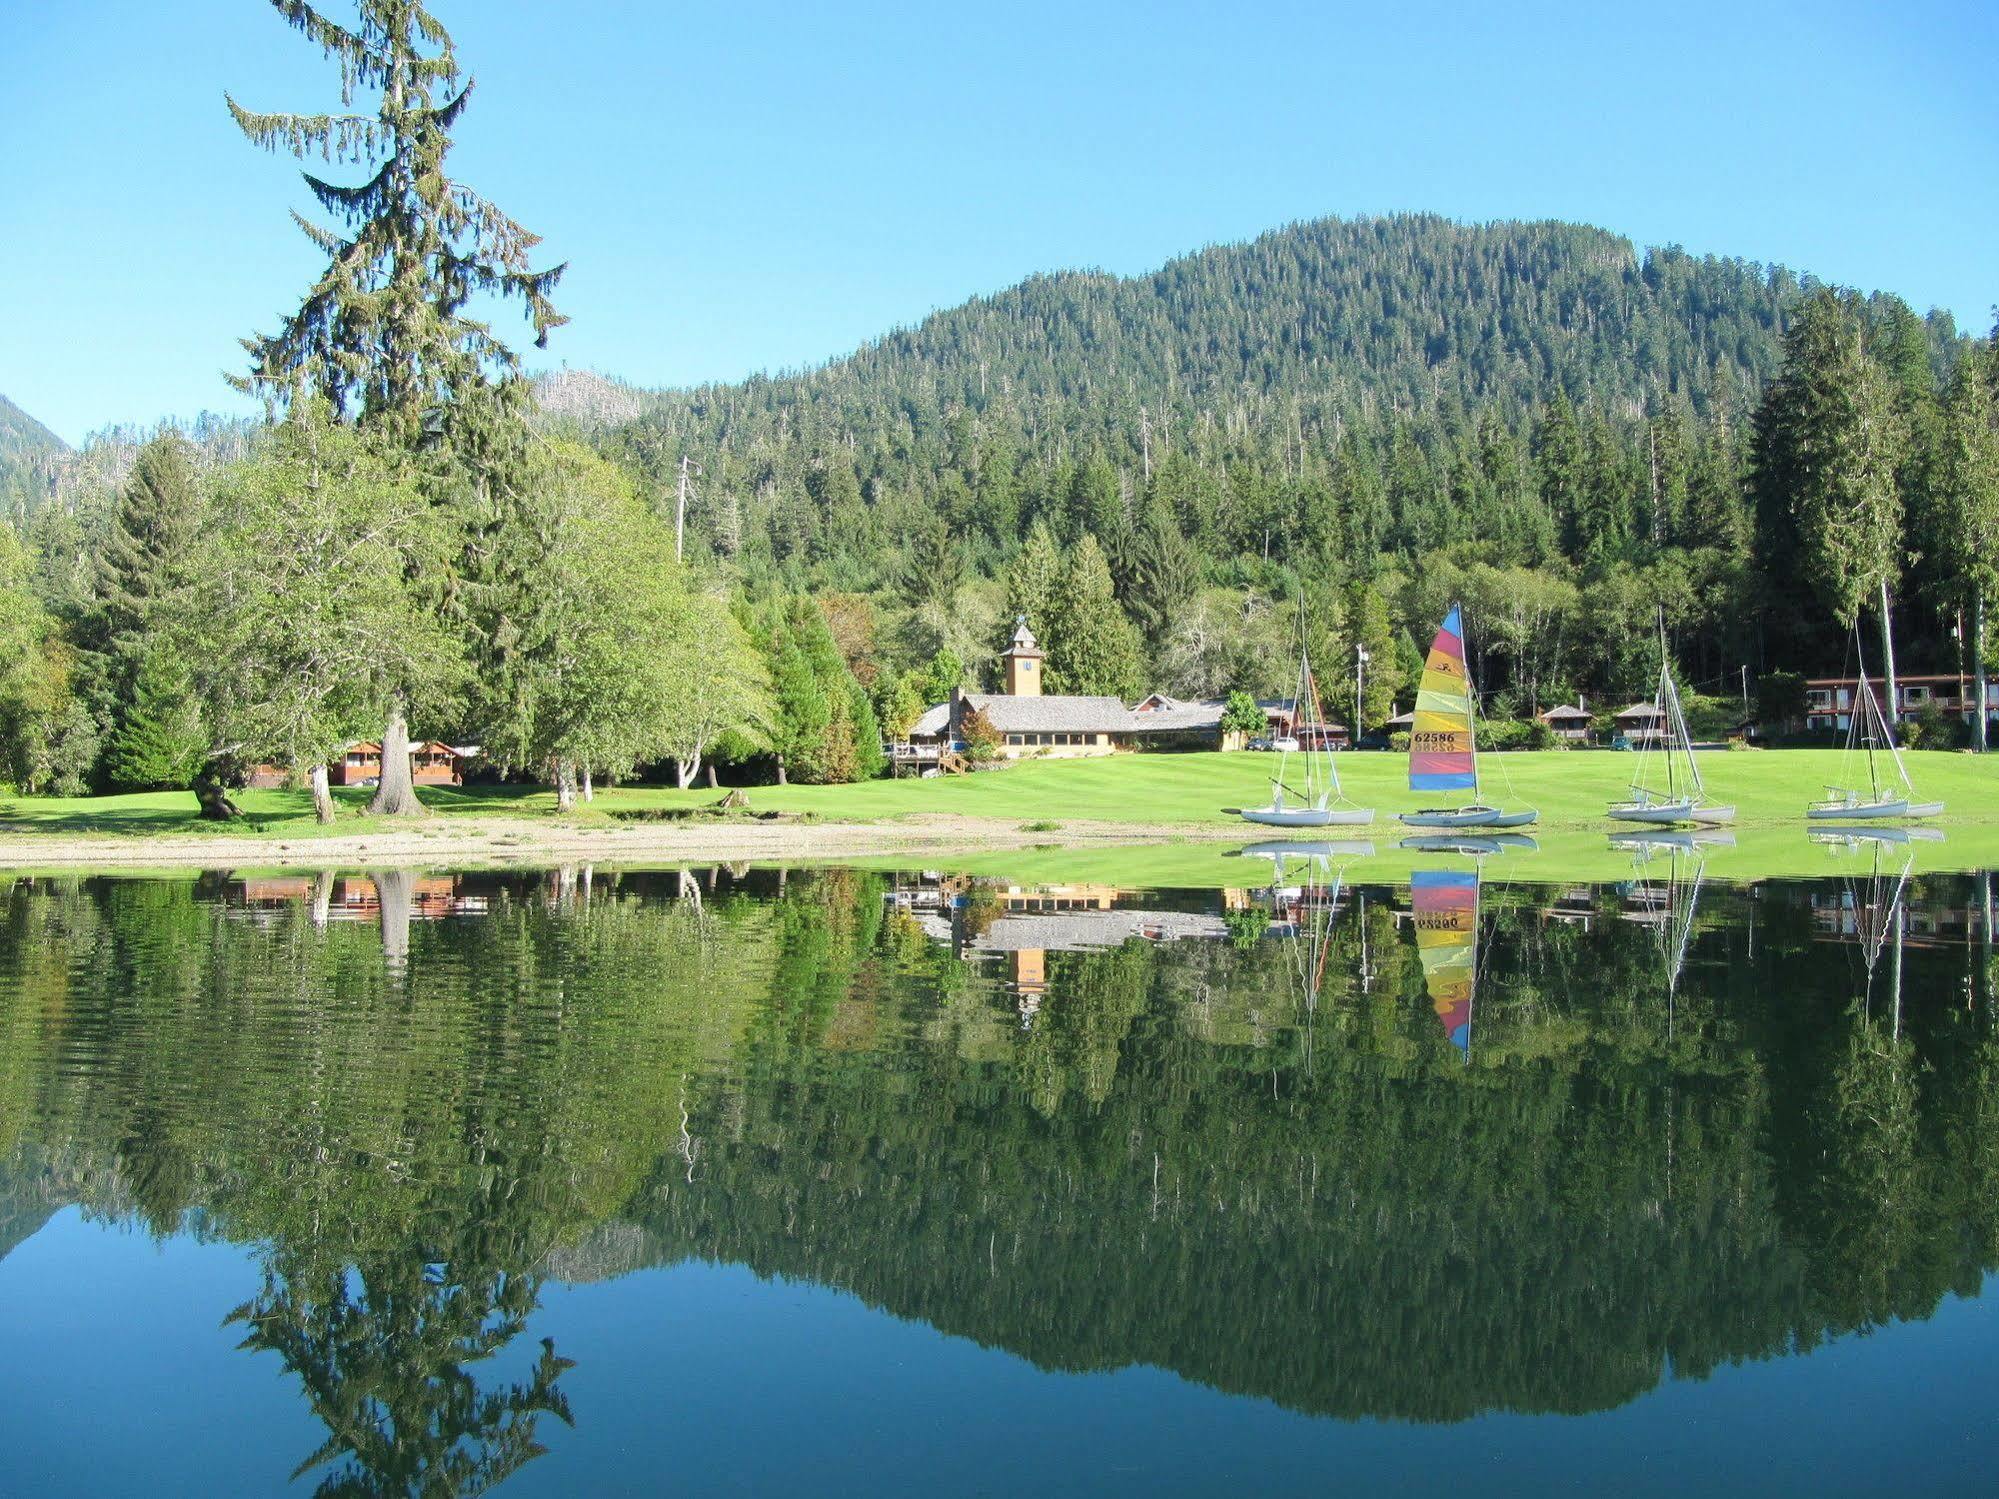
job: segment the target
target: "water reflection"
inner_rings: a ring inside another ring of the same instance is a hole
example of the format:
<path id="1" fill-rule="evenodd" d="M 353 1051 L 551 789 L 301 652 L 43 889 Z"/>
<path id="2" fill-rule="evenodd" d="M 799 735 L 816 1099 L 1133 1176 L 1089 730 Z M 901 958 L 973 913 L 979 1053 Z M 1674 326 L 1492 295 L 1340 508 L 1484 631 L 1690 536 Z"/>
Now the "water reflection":
<path id="1" fill-rule="evenodd" d="M 0 1253 L 69 1203 L 103 1218 L 258 1247 L 260 1287 L 233 1315 L 250 1353 L 275 1356 L 326 1433 L 321 1447 L 289 1456 L 326 1493 L 477 1493 L 541 1453 L 550 1416 L 590 1442 L 621 1440 L 568 1402 L 563 1373 L 591 1349 L 526 1337 L 546 1280 L 589 1281 L 698 1257 L 806 1279 L 1060 1370 L 1155 1364 L 1209 1385 L 1323 1415 L 1449 1422 L 1486 1410 L 1592 1412 L 1734 1360 L 1795 1355 L 1840 1332 L 1926 1314 L 1999 1262 L 1999 1075 L 1988 877 L 1913 877 L 1891 847 L 1867 851 L 1836 880 L 1727 887 L 1706 880 L 1697 850 L 1657 849 L 1616 886 L 1497 884 L 1473 860 L 1444 855 L 1415 887 L 1358 884 L 1337 856 L 1248 861 L 1240 890 L 1149 892 L 829 870 L 207 878 L 183 881 L 15 880 L 0 892 Z"/>

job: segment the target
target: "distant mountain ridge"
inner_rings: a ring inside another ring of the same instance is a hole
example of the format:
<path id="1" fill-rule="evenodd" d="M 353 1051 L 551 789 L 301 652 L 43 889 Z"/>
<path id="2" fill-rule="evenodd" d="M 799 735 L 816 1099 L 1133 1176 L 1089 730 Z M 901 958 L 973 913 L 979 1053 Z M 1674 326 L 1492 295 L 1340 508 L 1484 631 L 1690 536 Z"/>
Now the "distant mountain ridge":
<path id="1" fill-rule="evenodd" d="M 59 436 L 0 393 L 0 514 L 11 514 L 30 507 L 50 488 L 55 467 L 72 452 Z"/>
<path id="2" fill-rule="evenodd" d="M 894 415 L 894 408 L 1126 402 L 1168 408 L 1289 394 L 1400 411 L 1443 405 L 1524 407 L 1554 394 L 1629 406 L 1674 391 L 1702 411 L 1714 400 L 1747 403 L 1780 366 L 1784 309 L 1817 281 L 1782 267 L 1635 245 L 1607 230 L 1560 222 L 1458 223 L 1422 213 L 1377 218 L 1324 218 L 1178 257 L 1143 277 L 1055 271 L 933 315 L 818 368 L 657 394 L 694 415 L 785 406 L 833 406 L 846 420 Z M 1933 339 L 1944 345 L 1958 337 L 1947 316 L 1932 316 Z"/>

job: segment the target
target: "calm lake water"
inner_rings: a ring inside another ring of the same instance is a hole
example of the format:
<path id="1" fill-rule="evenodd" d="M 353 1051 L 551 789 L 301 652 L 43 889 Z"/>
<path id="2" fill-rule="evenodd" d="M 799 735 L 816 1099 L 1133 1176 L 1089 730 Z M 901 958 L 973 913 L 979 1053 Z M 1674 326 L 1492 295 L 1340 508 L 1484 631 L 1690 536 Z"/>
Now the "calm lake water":
<path id="1" fill-rule="evenodd" d="M 1335 864 L 1247 860 L 1238 891 L 1055 889 L 838 870 L 0 880 L 0 1492 L 28 1495 L 877 1494 L 1992 1494 L 1999 1477 L 1999 1031 L 1986 876 L 1900 877 L 1893 855 L 1821 881 L 1719 886 L 1669 855 L 1608 886 L 1507 884 L 1450 855 L 1410 887 L 1356 883 Z"/>

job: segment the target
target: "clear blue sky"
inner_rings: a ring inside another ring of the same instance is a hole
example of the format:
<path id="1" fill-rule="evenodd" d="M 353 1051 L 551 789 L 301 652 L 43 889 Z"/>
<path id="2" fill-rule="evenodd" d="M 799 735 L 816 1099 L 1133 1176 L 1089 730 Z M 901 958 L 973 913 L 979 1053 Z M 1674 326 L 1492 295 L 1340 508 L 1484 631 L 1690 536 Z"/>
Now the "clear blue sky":
<path id="1" fill-rule="evenodd" d="M 1090 3 L 726 4 L 433 0 L 480 85 L 452 158 L 458 175 L 546 236 L 549 256 L 572 264 L 559 301 L 573 317 L 547 358 L 659 386 L 822 361 L 896 325 L 1047 268 L 1088 266 L 1135 273 L 1179 252 L 1314 216 L 1426 209 L 1460 218 L 1561 217 L 1603 224 L 1640 242 L 1772 261 L 1949 311 L 1984 332 L 1999 291 L 1999 4 L 1983 3 L 1548 5 Z M 0 390 L 72 441 L 103 424 L 241 408 L 221 382 L 242 334 L 271 327 L 315 276 L 316 254 L 285 216 L 306 199 L 292 162 L 253 151 L 224 114 L 225 87 L 249 107 L 322 109 L 337 103 L 332 70 L 261 0 L 79 0 L 55 6 L 0 0 L 7 92 L 0 123 Z"/>

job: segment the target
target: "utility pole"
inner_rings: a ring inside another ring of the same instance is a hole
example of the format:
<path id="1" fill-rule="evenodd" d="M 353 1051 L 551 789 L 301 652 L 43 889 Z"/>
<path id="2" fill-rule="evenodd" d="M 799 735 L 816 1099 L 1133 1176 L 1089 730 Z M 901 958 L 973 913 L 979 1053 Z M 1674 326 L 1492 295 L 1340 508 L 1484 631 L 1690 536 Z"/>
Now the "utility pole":
<path id="1" fill-rule="evenodd" d="M 1983 587 L 1979 586 L 1974 602 L 1972 642 L 1974 690 L 1977 702 L 1974 718 L 1974 747 L 1980 754 L 1988 751 L 1988 676 L 1985 661 L 1985 604 Z"/>
<path id="2" fill-rule="evenodd" d="M 1885 575 L 1880 580 L 1879 589 L 1887 694 L 1888 698 L 1887 711 L 1890 726 L 1898 724 L 1900 719 L 1900 706 L 1893 647 L 1888 584 Z"/>
<path id="3" fill-rule="evenodd" d="M 676 563 L 684 561 L 684 527 L 686 511 L 690 493 L 690 477 L 691 459 L 684 451 L 680 458 L 676 510 Z"/>
<path id="4" fill-rule="evenodd" d="M 1356 692 L 1354 712 L 1354 721 L 1351 742 L 1358 749 L 1362 728 L 1362 713 L 1365 666 L 1370 658 L 1364 643 L 1356 641 Z"/>

